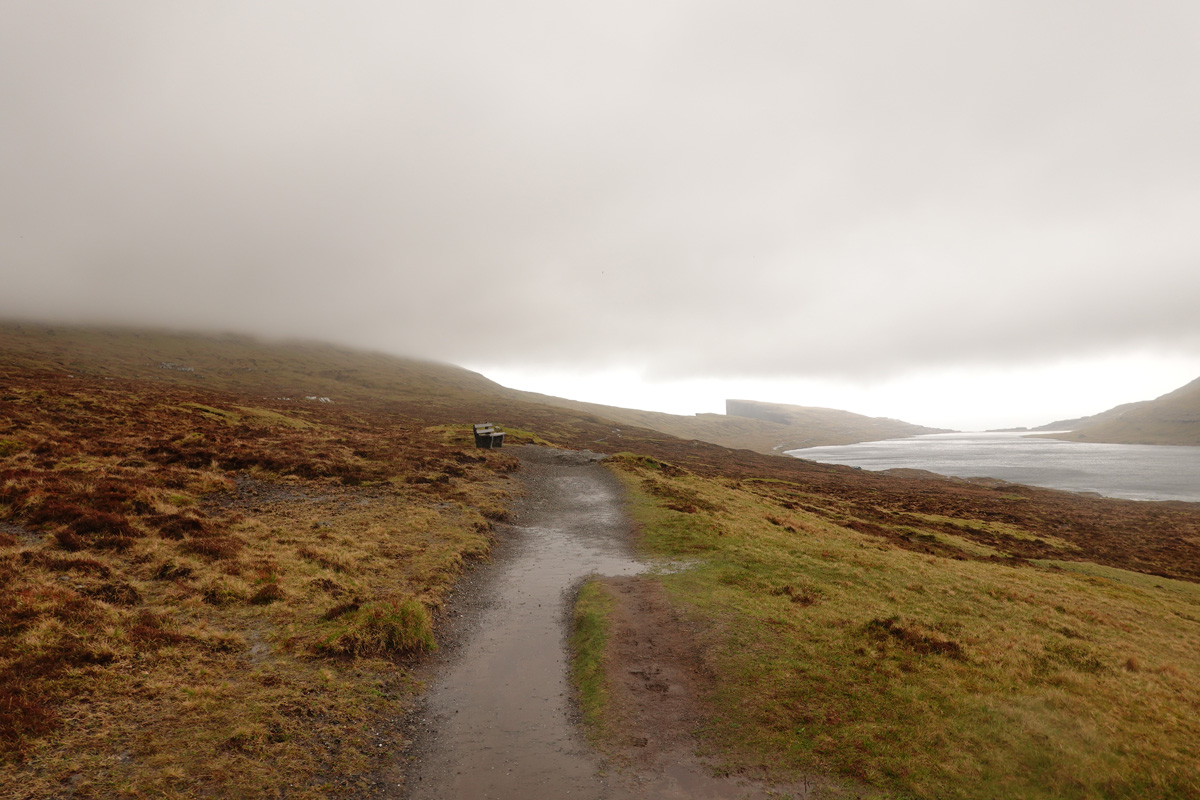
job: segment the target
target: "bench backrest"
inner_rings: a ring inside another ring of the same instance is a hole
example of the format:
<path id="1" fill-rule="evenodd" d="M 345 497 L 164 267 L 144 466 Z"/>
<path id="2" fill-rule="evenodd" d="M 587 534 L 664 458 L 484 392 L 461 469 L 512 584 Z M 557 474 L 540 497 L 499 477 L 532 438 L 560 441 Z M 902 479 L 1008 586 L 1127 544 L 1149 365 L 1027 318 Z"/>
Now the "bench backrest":
<path id="1" fill-rule="evenodd" d="M 488 449 L 502 447 L 505 435 L 503 431 L 496 431 L 493 423 L 477 423 L 473 425 L 475 442 L 476 446 Z"/>

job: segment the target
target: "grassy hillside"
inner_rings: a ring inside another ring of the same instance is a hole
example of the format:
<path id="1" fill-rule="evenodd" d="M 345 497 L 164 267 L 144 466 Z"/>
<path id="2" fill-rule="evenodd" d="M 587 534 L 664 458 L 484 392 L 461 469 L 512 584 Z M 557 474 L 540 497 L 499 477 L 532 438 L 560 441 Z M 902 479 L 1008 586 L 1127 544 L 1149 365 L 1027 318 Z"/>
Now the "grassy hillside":
<path id="1" fill-rule="evenodd" d="M 691 624 L 704 631 L 704 670 L 716 676 L 708 700 L 714 711 L 700 738 L 732 771 L 764 769 L 780 777 L 832 773 L 872 788 L 871 796 L 939 798 L 1180 798 L 1200 796 L 1200 598 L 1194 512 L 1183 515 L 1190 540 L 1187 581 L 1097 563 L 1118 560 L 1068 517 L 1058 526 L 1027 513 L 1046 513 L 1057 498 L 1015 487 L 979 490 L 980 503 L 938 508 L 938 494 L 897 493 L 899 485 L 836 500 L 804 479 L 744 472 L 735 480 L 632 454 L 611 461 L 633 497 L 644 552 L 687 564 L 682 570 L 658 578 Z M 603 584 L 591 584 L 586 598 L 591 615 L 604 606 Z M 1129 504 L 1096 504 L 1095 511 L 1133 512 Z M 590 718 L 603 721 L 605 712 L 593 701 Z M 1068 516 L 1082 513 L 1062 497 Z M 603 682 L 589 697 L 606 697 Z"/>
<path id="2" fill-rule="evenodd" d="M 1120 405 L 1101 413 L 1080 418 L 1059 420 L 1027 430 L 1036 431 L 1072 431 L 1085 425 L 1105 422 L 1118 417 L 1133 409 L 1143 405 L 1150 401 L 1141 401 Z"/>
<path id="3" fill-rule="evenodd" d="M 263 395 L 300 402 L 308 398 L 360 399 L 371 401 L 424 401 L 496 393 L 502 388 L 480 375 L 449 365 L 399 358 L 313 342 L 265 342 L 242 336 L 209 336 L 154 330 L 57 326 L 32 323 L 0 322 L 0 349 L 5 367 L 30 371 L 51 371 L 95 378 L 122 378 L 174 386 Z"/>
<path id="4" fill-rule="evenodd" d="M 1200 509 L 1193 505 L 1106 500 L 1005 484 L 884 475 L 722 447 L 531 400 L 465 370 L 318 345 L 264 344 L 239 338 L 0 325 L 0 797 L 331 797 L 366 793 L 417 690 L 406 668 L 437 644 L 439 611 L 462 568 L 487 556 L 493 531 L 516 491 L 510 454 L 471 448 L 469 422 L 491 420 L 522 440 L 619 454 L 650 552 L 688 555 L 697 568 L 663 579 L 678 602 L 710 625 L 712 664 L 730 693 L 714 700 L 709 739 L 735 763 L 830 769 L 897 791 L 953 796 L 1039 752 L 1038 772 L 1066 795 L 1104 794 L 1090 775 L 1132 774 L 1155 797 L 1182 786 L 1186 754 L 1200 751 L 1191 723 L 1175 721 L 1180 704 L 1194 704 L 1198 609 L 1191 589 L 1200 579 Z M 1079 759 L 1071 734 L 1090 747 L 1099 740 L 1089 725 L 1105 731 L 1102 763 Z M 1106 708 L 1106 704 L 1156 715 L 1164 734 Z M 927 767 L 912 751 L 918 744 L 955 769 Z M 895 707 L 932 726 L 928 732 L 904 728 Z M 996 749 L 996 760 L 972 766 L 971 747 Z"/>
<path id="5" fill-rule="evenodd" d="M 1185 445 L 1200 446 L 1200 378 L 1155 400 L 1123 405 L 1097 415 L 1079 420 L 1054 423 L 1054 427 L 1071 428 L 1069 433 L 1055 434 L 1049 437 L 1076 441 L 1130 444 Z"/>

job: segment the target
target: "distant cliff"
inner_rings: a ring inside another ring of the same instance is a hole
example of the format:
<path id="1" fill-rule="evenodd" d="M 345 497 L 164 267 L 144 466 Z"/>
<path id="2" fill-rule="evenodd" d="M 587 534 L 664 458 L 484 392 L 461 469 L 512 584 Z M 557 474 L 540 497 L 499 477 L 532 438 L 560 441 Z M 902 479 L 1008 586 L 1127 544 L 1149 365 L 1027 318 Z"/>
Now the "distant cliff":
<path id="1" fill-rule="evenodd" d="M 1055 438 L 1075 441 L 1132 444 L 1189 445 L 1200 446 L 1200 378 L 1155 400 L 1126 404 L 1096 415 L 1076 420 L 1059 421 L 1041 429 L 1069 429 L 1068 433 L 1046 434 L 1046 438 Z"/>
<path id="2" fill-rule="evenodd" d="M 727 414 L 699 414 L 690 416 L 615 407 L 519 392 L 524 399 L 587 413 L 625 425 L 647 428 L 685 439 L 693 439 L 736 449 L 746 449 L 764 453 L 777 453 L 805 447 L 847 444 L 945 431 L 884 418 L 874 418 L 839 410 L 766 403 L 744 400 L 727 400 Z"/>
<path id="3" fill-rule="evenodd" d="M 947 432 L 947 430 L 925 427 L 890 418 L 865 416 L 842 410 L 737 399 L 726 399 L 726 416 L 758 420 L 787 428 L 791 438 L 801 437 L 805 441 L 796 447 L 842 444 Z"/>

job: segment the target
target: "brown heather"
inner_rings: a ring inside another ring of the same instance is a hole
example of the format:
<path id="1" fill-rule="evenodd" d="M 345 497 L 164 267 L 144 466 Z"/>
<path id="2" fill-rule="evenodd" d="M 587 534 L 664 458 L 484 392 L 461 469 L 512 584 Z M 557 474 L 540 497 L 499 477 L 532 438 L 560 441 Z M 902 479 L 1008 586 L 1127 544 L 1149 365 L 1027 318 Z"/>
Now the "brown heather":
<path id="1" fill-rule="evenodd" d="M 655 579 L 708 636 L 704 650 L 717 690 L 702 741 L 730 766 L 846 775 L 886 797 L 1196 797 L 1199 771 L 1200 509 L 1191 504 L 1106 500 L 996 482 L 870 473 L 723 447 L 610 421 L 601 407 L 557 409 L 456 368 L 316 345 L 264 345 L 240 338 L 0 324 L 0 798 L 291 797 L 365 796 L 383 755 L 396 752 L 416 688 L 407 667 L 437 641 L 439 610 L 464 567 L 488 555 L 492 522 L 502 519 L 516 490 L 515 457 L 471 448 L 469 422 L 500 422 L 510 439 L 618 454 L 647 553 L 668 556 L 689 568 Z M 603 718 L 604 684 L 593 663 L 590 718 Z"/>
<path id="2" fill-rule="evenodd" d="M 465 562 L 488 554 L 491 521 L 507 504 L 513 458 L 468 448 L 468 428 L 434 429 L 384 409 L 289 402 L 141 382 L 7 370 L 0 391 L 0 634 L 0 797 L 126 797 L 191 795 L 197 788 L 228 797 L 270 796 L 287 785 L 293 797 L 326 796 L 332 787 L 353 787 L 370 759 L 372 729 L 401 714 L 413 689 L 403 664 L 434 645 L 431 620 Z"/>

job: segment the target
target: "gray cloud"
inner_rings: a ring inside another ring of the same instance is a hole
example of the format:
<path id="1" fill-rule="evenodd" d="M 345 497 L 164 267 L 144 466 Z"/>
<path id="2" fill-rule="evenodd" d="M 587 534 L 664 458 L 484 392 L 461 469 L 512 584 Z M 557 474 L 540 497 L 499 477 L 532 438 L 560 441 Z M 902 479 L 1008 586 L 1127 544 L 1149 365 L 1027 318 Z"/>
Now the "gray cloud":
<path id="1" fill-rule="evenodd" d="M 510 364 L 639 366 L 652 375 L 865 375 L 955 363 L 1005 363 L 1144 346 L 1200 354 L 1200 149 L 1200 7 L 1182 2 L 631 3 L 163 3 L 7 2 L 0 12 L 0 314 L 162 324 L 317 337 L 453 361 L 471 361 L 481 349 Z"/>

